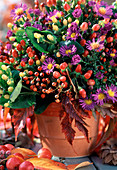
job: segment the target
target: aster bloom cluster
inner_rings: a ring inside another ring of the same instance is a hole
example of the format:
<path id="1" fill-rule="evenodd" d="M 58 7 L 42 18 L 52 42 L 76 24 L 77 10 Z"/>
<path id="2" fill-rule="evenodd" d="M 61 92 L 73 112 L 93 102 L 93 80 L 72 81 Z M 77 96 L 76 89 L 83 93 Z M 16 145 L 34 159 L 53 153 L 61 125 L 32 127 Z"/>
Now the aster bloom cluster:
<path id="1" fill-rule="evenodd" d="M 1 52 L 0 55 L 0 62 L 3 62 L 0 66 L 0 77 L 1 95 L 0 104 L 12 108 L 26 108 L 34 105 L 36 114 L 44 111 L 47 106 L 52 102 L 62 102 L 63 97 L 67 96 L 70 101 L 76 100 L 78 105 L 83 111 L 90 110 L 94 112 L 97 110 L 101 112 L 103 116 L 108 114 L 112 117 L 111 111 L 113 111 L 114 106 L 117 102 L 117 33 L 117 1 L 109 6 L 105 1 L 81 0 L 70 0 L 66 1 L 62 0 L 48 0 L 47 4 L 43 3 L 39 4 L 37 0 L 34 9 L 28 8 L 26 4 L 21 4 L 15 7 L 11 12 L 11 17 L 13 17 L 13 23 L 8 23 L 9 29 L 6 36 L 8 40 L 5 47 L 0 47 Z M 4 67 L 6 72 L 10 69 L 12 74 L 7 73 L 7 77 L 3 77 Z M 112 110 L 109 112 L 105 112 L 104 109 L 107 105 Z M 12 93 L 8 91 L 9 86 L 12 87 Z M 4 60 L 2 53 L 3 53 L 7 56 Z M 6 100 L 4 96 L 8 95 Z"/>

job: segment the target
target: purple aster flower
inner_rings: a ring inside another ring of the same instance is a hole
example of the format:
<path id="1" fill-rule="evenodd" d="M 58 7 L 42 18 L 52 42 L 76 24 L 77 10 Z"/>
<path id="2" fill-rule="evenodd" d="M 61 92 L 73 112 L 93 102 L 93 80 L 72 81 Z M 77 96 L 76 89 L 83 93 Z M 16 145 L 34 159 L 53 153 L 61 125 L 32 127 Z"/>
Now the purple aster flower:
<path id="1" fill-rule="evenodd" d="M 31 7 L 28 11 L 29 15 L 30 14 L 34 13 L 33 9 Z"/>
<path id="2" fill-rule="evenodd" d="M 8 30 L 7 35 L 9 37 L 13 35 L 13 32 L 10 30 Z"/>
<path id="3" fill-rule="evenodd" d="M 42 26 L 39 24 L 36 23 L 32 26 L 34 27 L 41 31 L 43 30 Z"/>
<path id="4" fill-rule="evenodd" d="M 24 57 L 26 58 L 22 58 L 21 61 L 27 62 L 28 61 L 28 57 Z"/>
<path id="5" fill-rule="evenodd" d="M 100 70 L 97 74 L 96 72 L 96 75 L 95 75 L 97 79 L 102 79 L 104 76 L 102 72 L 101 74 Z"/>
<path id="6" fill-rule="evenodd" d="M 100 34 L 103 35 L 107 34 L 109 30 L 110 31 L 112 29 L 112 25 L 109 21 L 109 23 L 105 24 L 105 26 L 100 28 L 100 32 L 101 30 Z"/>
<path id="7" fill-rule="evenodd" d="M 96 94 L 94 94 L 92 95 L 94 100 L 97 105 L 103 105 L 104 103 L 105 101 L 106 103 L 107 97 L 106 99 L 106 95 L 102 89 L 100 88 L 101 89 L 97 89 Z"/>
<path id="8" fill-rule="evenodd" d="M 108 6 L 107 3 L 106 4 L 102 4 L 98 5 L 100 4 L 95 5 L 94 11 L 95 11 L 98 16 L 105 18 L 110 18 L 111 15 L 113 15 L 113 11 L 111 10 L 115 7 L 111 5 L 112 6 Z"/>
<path id="9" fill-rule="evenodd" d="M 79 18 L 81 16 L 82 12 L 81 8 L 79 9 L 75 9 L 72 13 L 72 14 L 74 17 L 75 18 Z"/>
<path id="10" fill-rule="evenodd" d="M 23 3 L 19 4 L 15 7 L 16 8 L 12 10 L 11 13 L 11 17 L 14 17 L 12 18 L 17 20 L 21 18 L 25 15 L 27 14 L 25 13 L 24 13 L 27 9 L 27 5 L 25 4 L 21 4 Z"/>
<path id="11" fill-rule="evenodd" d="M 29 22 L 25 22 L 24 25 L 25 29 L 27 26 L 31 26 L 31 23 Z"/>
<path id="12" fill-rule="evenodd" d="M 113 59 L 110 61 L 110 65 L 113 66 L 115 65 L 115 61 Z"/>
<path id="13" fill-rule="evenodd" d="M 38 15 L 42 12 L 38 9 L 34 9 L 35 16 L 36 15 Z"/>
<path id="14" fill-rule="evenodd" d="M 87 96 L 85 99 L 79 99 L 80 104 L 85 111 L 85 109 L 88 110 L 92 110 L 94 108 L 95 104 L 90 97 L 89 100 Z"/>
<path id="15" fill-rule="evenodd" d="M 78 64 L 81 60 L 80 56 L 77 54 L 73 56 L 72 59 L 71 64 L 74 65 Z"/>
<path id="16" fill-rule="evenodd" d="M 115 19 L 117 19 L 117 13 L 115 13 L 114 16 Z"/>
<path id="17" fill-rule="evenodd" d="M 97 3 L 94 1 L 89 1 L 88 4 L 89 6 L 93 6 Z"/>
<path id="18" fill-rule="evenodd" d="M 87 49 L 92 50 L 94 50 L 98 52 L 101 51 L 104 47 L 104 42 L 99 39 L 98 39 L 96 42 L 94 38 L 91 43 L 90 39 L 89 41 L 87 41 L 86 45 Z"/>
<path id="19" fill-rule="evenodd" d="M 109 56 L 113 58 L 117 58 L 117 50 L 116 53 L 113 53 L 111 50 Z"/>
<path id="20" fill-rule="evenodd" d="M 72 40 L 76 41 L 76 40 L 80 34 L 79 35 L 79 30 L 78 26 L 74 21 L 68 29 L 67 28 L 67 32 L 66 36 L 67 34 L 66 39 L 68 40 Z"/>
<path id="21" fill-rule="evenodd" d="M 8 43 L 7 45 L 6 43 L 6 49 L 9 50 L 12 48 L 12 45 Z"/>
<path id="22" fill-rule="evenodd" d="M 67 46 L 63 46 L 59 49 L 61 50 L 59 50 L 63 57 L 65 56 L 69 56 L 74 54 L 77 50 L 76 46 L 74 45 L 68 45 L 70 46 L 65 45 Z"/>
<path id="23" fill-rule="evenodd" d="M 48 73 L 52 72 L 53 72 L 53 71 L 56 66 L 55 60 L 50 57 L 48 58 L 43 62 L 42 69 L 44 72 L 50 72 Z"/>
<path id="24" fill-rule="evenodd" d="M 107 95 L 107 100 L 112 100 L 114 104 L 116 101 L 117 103 L 117 86 L 116 86 L 112 84 L 111 85 L 109 88 L 106 84 L 106 89 L 108 90 L 105 90 L 105 92 Z"/>

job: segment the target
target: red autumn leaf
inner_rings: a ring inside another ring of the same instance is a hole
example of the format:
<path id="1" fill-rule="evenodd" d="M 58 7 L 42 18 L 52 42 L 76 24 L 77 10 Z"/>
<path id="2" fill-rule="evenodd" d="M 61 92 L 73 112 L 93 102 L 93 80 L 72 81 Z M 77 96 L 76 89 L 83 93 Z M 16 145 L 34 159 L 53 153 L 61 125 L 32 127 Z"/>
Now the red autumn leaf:
<path id="1" fill-rule="evenodd" d="M 34 106 L 30 106 L 32 107 L 21 109 L 12 109 L 13 114 L 12 119 L 13 125 L 14 123 L 15 133 L 15 140 L 17 140 L 18 133 L 22 130 L 23 127 L 24 129 L 26 122 L 26 118 L 30 116 L 32 116 L 32 115 L 34 112 Z"/>
<path id="2" fill-rule="evenodd" d="M 74 141 L 75 133 L 75 132 L 71 126 L 70 119 L 69 121 L 69 116 L 67 113 L 66 116 L 63 118 L 61 123 L 62 127 L 62 132 L 64 133 L 66 138 L 71 145 L 72 145 L 73 139 Z"/>
<path id="3" fill-rule="evenodd" d="M 75 106 L 70 100 L 68 96 L 64 96 L 62 99 L 62 105 L 66 113 L 66 115 L 63 119 L 61 123 L 62 125 L 62 129 L 63 133 L 65 133 L 66 138 L 70 144 L 72 144 L 75 134 L 75 132 L 73 128 L 71 127 L 72 125 L 72 120 L 75 120 L 75 124 L 78 129 L 83 133 L 87 140 L 88 142 L 88 131 L 85 126 L 87 126 L 87 125 L 83 119 L 82 115 L 81 115 L 75 107 Z"/>
<path id="4" fill-rule="evenodd" d="M 88 135 L 88 131 L 84 125 L 77 121 L 75 121 L 75 124 L 78 129 L 83 133 L 89 143 Z"/>

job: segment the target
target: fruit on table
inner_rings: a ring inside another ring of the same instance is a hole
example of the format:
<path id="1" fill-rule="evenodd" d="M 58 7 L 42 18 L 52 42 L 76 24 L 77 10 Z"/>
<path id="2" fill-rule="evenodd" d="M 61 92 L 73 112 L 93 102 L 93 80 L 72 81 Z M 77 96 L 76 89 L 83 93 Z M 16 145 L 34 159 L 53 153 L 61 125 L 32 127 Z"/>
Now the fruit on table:
<path id="1" fill-rule="evenodd" d="M 3 165 L 0 165 L 0 170 L 4 170 L 5 169 Z"/>
<path id="2" fill-rule="evenodd" d="M 27 161 L 24 161 L 24 162 L 20 164 L 19 169 L 20 170 L 34 170 L 34 166 L 31 162 Z"/>
<path id="3" fill-rule="evenodd" d="M 5 144 L 4 146 L 6 147 L 10 150 L 14 149 L 15 147 L 11 144 Z"/>
<path id="4" fill-rule="evenodd" d="M 37 156 L 38 154 L 38 158 L 46 158 L 51 159 L 52 155 L 51 151 L 49 149 L 45 148 L 41 148 L 38 152 Z"/>
<path id="5" fill-rule="evenodd" d="M 6 146 L 2 145 L 0 145 L 0 150 L 4 150 L 6 152 L 8 150 L 9 150 Z"/>
<path id="6" fill-rule="evenodd" d="M 22 162 L 21 161 L 18 157 L 13 157 L 9 159 L 8 159 L 6 163 L 6 166 L 8 170 L 18 170 L 19 166 Z"/>

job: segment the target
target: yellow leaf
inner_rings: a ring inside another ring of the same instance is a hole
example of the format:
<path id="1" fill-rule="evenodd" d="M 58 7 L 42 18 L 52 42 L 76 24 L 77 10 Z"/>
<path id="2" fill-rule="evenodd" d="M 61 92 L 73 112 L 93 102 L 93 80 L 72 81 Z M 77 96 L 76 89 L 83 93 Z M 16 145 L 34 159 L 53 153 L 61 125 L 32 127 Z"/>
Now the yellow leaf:
<path id="1" fill-rule="evenodd" d="M 32 158 L 36 158 L 37 157 L 36 153 L 29 149 L 23 148 L 16 148 L 12 150 L 11 153 L 12 154 L 17 153 L 21 153 L 24 157 L 24 159 Z"/>
<path id="2" fill-rule="evenodd" d="M 92 164 L 94 164 L 89 162 L 90 161 L 86 161 L 84 162 L 83 162 L 77 165 L 74 170 L 77 170 L 79 168 L 91 165 Z"/>
<path id="3" fill-rule="evenodd" d="M 68 168 L 62 163 L 58 162 L 57 162 L 47 158 L 31 158 L 26 160 L 29 161 L 34 165 L 35 169 L 48 170 L 64 170 Z"/>

